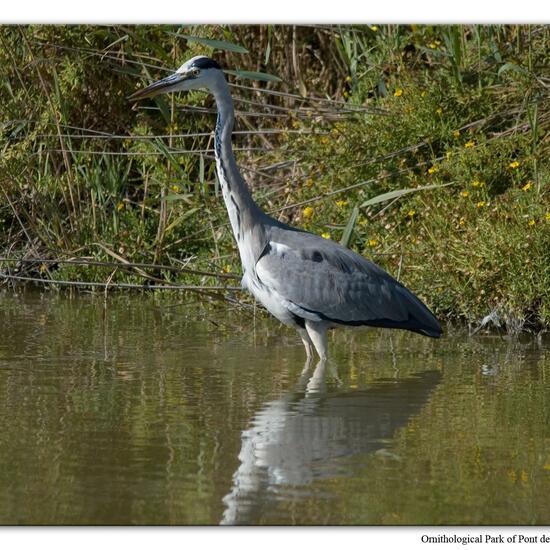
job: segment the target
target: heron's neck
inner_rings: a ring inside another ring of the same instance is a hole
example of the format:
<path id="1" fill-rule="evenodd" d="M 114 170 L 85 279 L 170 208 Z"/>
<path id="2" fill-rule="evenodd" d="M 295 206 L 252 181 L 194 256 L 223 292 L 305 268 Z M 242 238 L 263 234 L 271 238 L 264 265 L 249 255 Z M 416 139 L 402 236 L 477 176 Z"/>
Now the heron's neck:
<path id="1" fill-rule="evenodd" d="M 218 115 L 215 132 L 215 153 L 218 178 L 234 235 L 237 242 L 244 267 L 249 268 L 246 264 L 253 260 L 248 257 L 251 252 L 254 257 L 254 251 L 245 249 L 255 242 L 253 236 L 260 230 L 259 226 L 264 215 L 254 201 L 246 184 L 238 169 L 232 149 L 231 139 L 234 122 L 234 111 L 233 104 L 227 83 L 225 81 L 213 91 L 217 105 Z"/>

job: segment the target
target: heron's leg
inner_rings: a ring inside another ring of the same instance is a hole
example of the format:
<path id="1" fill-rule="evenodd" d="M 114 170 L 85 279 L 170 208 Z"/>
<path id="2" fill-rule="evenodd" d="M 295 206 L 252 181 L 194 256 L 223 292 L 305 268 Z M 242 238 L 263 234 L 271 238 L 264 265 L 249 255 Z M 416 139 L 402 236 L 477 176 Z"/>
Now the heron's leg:
<path id="1" fill-rule="evenodd" d="M 313 356 L 313 344 L 309 335 L 306 329 L 302 328 L 297 328 L 305 348 L 307 357 L 306 366 L 308 366 Z"/>
<path id="2" fill-rule="evenodd" d="M 315 368 L 314 371 L 307 384 L 305 392 L 306 394 L 317 393 L 326 393 L 326 387 L 325 372 L 327 363 L 326 359 L 320 359 Z"/>
<path id="3" fill-rule="evenodd" d="M 306 320 L 305 323 L 306 329 L 310 339 L 312 342 L 321 360 L 327 360 L 327 328 L 325 324 L 317 322 L 313 322 Z"/>

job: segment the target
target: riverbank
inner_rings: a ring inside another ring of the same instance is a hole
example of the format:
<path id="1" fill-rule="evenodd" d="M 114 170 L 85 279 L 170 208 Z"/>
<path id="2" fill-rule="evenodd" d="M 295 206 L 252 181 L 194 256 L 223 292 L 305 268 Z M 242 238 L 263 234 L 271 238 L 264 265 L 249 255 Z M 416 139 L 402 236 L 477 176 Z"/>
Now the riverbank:
<path id="1" fill-rule="evenodd" d="M 132 109 L 125 97 L 196 53 L 214 55 L 224 66 L 281 76 L 282 82 L 266 76 L 260 82 L 229 74 L 238 114 L 234 143 L 239 164 L 261 207 L 284 221 L 341 242 L 383 266 L 426 301 L 439 318 L 476 325 L 490 313 L 511 332 L 550 328 L 550 247 L 548 50 L 548 26 L 468 26 L 370 26 L 321 28 L 284 26 L 196 27 L 184 30 L 175 26 L 105 27 L 40 26 L 4 28 L 0 44 L 0 66 L 7 77 L 1 95 L 0 269 L 5 283 L 88 288 L 190 290 L 224 297 L 223 287 L 239 285 L 240 266 L 215 178 L 211 139 L 213 102 L 202 93 L 160 98 Z M 289 67 L 288 48 L 299 53 Z"/>

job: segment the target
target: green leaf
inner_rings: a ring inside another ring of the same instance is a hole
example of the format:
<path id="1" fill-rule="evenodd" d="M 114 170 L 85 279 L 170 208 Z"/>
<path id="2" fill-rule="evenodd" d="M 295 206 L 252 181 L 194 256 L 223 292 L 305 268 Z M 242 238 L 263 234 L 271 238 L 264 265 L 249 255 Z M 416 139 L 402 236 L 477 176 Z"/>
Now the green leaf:
<path id="1" fill-rule="evenodd" d="M 169 194 L 164 197 L 164 200 L 168 202 L 180 200 L 184 200 L 188 199 L 193 196 L 191 195 L 193 194 L 185 194 L 171 193 L 173 194 Z"/>
<path id="2" fill-rule="evenodd" d="M 378 82 L 377 87 L 378 93 L 383 97 L 387 97 L 388 95 L 388 91 L 386 85 L 386 84 L 383 78 L 381 78 Z"/>
<path id="3" fill-rule="evenodd" d="M 448 58 L 452 55 L 448 52 L 443 50 L 430 48 L 422 46 L 417 46 L 418 50 L 421 51 L 426 54 L 435 57 L 444 58 Z"/>
<path id="4" fill-rule="evenodd" d="M 199 177 L 200 187 L 203 193 L 206 193 L 205 182 L 205 165 L 204 158 L 203 154 L 200 155 L 199 164 Z"/>
<path id="5" fill-rule="evenodd" d="M 447 187 L 447 186 L 455 184 L 457 182 L 452 182 L 445 184 L 437 184 L 397 190 L 381 194 L 366 201 L 360 206 L 363 207 L 374 205 L 383 202 L 394 199 L 399 198 L 405 195 L 419 191 L 431 189 Z"/>
<path id="6" fill-rule="evenodd" d="M 348 247 L 350 242 L 354 227 L 358 217 L 359 213 L 359 207 L 355 206 L 352 212 L 349 220 L 343 233 L 340 243 L 343 247 Z"/>
<path id="7" fill-rule="evenodd" d="M 183 38 L 190 42 L 196 43 L 210 47 L 214 49 L 221 50 L 229 51 L 239 53 L 249 53 L 248 49 L 240 45 L 226 41 L 210 39 L 195 36 L 180 34 L 172 32 L 167 33 L 175 36 L 179 38 Z"/>
<path id="8" fill-rule="evenodd" d="M 280 82 L 283 80 L 279 77 L 271 74 L 266 73 L 249 71 L 239 70 L 224 70 L 225 73 L 231 74 L 241 78 L 270 82 Z"/>
<path id="9" fill-rule="evenodd" d="M 184 213 L 183 215 L 173 221 L 167 226 L 165 230 L 165 234 L 168 234 L 171 230 L 182 222 L 189 217 L 196 213 L 199 209 L 200 208 L 192 208 Z"/>
<path id="10" fill-rule="evenodd" d="M 108 52 L 108 50 L 114 46 L 115 45 L 121 42 L 126 41 L 128 40 L 129 36 L 130 35 L 126 34 L 112 42 L 107 46 L 104 49 L 103 47 L 103 51 Z"/>
<path id="11" fill-rule="evenodd" d="M 501 66 L 498 71 L 498 75 L 499 77 L 504 73 L 509 71 L 513 71 L 517 72 L 521 74 L 529 74 L 527 70 L 524 68 L 514 63 L 510 62 L 508 62 Z"/>
<path id="12" fill-rule="evenodd" d="M 171 123 L 170 107 L 164 95 L 158 95 L 153 98 L 153 100 L 159 109 L 162 116 L 167 124 Z"/>
<path id="13" fill-rule="evenodd" d="M 159 137 L 152 142 L 152 143 L 158 150 L 162 152 L 166 159 L 169 159 L 170 163 L 180 175 L 184 179 L 186 175 L 183 169 L 178 162 L 171 152 L 162 141 Z"/>
<path id="14" fill-rule="evenodd" d="M 264 65 L 267 65 L 269 61 L 271 53 L 271 49 L 272 31 L 273 26 L 272 25 L 268 25 L 267 29 L 268 33 L 267 41 L 268 41 L 265 53 L 264 61 Z"/>

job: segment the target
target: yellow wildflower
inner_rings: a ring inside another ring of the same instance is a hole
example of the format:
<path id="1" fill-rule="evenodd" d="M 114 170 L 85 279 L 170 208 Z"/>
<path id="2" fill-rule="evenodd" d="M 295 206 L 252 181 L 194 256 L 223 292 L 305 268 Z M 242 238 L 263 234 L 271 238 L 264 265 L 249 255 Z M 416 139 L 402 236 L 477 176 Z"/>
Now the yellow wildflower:
<path id="1" fill-rule="evenodd" d="M 514 161 L 510 163 L 509 166 L 510 169 L 515 169 L 519 167 L 520 166 L 520 162 L 518 161 Z"/>
<path id="2" fill-rule="evenodd" d="M 314 183 L 314 182 L 312 178 L 308 178 L 307 180 L 306 178 L 305 185 L 308 187 L 312 187 Z"/>
<path id="3" fill-rule="evenodd" d="M 312 217 L 314 213 L 314 209 L 313 208 L 308 206 L 309 207 L 304 208 L 302 213 L 304 218 L 308 219 Z"/>
<path id="4" fill-rule="evenodd" d="M 465 149 L 466 148 L 473 148 L 475 146 L 475 142 L 473 141 L 469 141 L 464 144 Z"/>
<path id="5" fill-rule="evenodd" d="M 428 173 L 431 174 L 435 173 L 439 171 L 439 168 L 435 166 L 433 166 L 428 169 Z"/>
<path id="6" fill-rule="evenodd" d="M 528 181 L 522 188 L 523 191 L 526 192 L 530 189 L 532 188 L 533 184 L 531 181 Z"/>
<path id="7" fill-rule="evenodd" d="M 328 136 L 323 136 L 321 139 L 321 143 L 325 145 L 329 143 L 329 139 Z"/>
<path id="8" fill-rule="evenodd" d="M 321 234 L 322 238 L 327 239 L 331 239 L 331 237 L 330 233 L 326 232 L 325 232 Z"/>
<path id="9" fill-rule="evenodd" d="M 528 225 L 531 227 L 535 225 L 536 223 L 534 219 L 530 219 L 528 222 Z"/>
<path id="10" fill-rule="evenodd" d="M 485 186 L 485 183 L 478 180 L 475 180 L 471 182 L 472 187 L 479 188 L 477 187 L 481 188 Z"/>
<path id="11" fill-rule="evenodd" d="M 476 207 L 479 208 L 481 208 L 485 206 L 486 204 L 486 202 L 484 201 L 480 201 L 476 203 Z"/>
<path id="12" fill-rule="evenodd" d="M 446 158 L 449 159 L 451 158 L 453 154 L 452 151 L 447 151 L 446 154 Z"/>
<path id="13" fill-rule="evenodd" d="M 347 77 L 346 75 L 345 81 L 348 82 L 352 82 L 352 77 L 348 75 Z"/>
<path id="14" fill-rule="evenodd" d="M 520 475 L 522 483 L 527 483 L 527 482 L 529 478 L 527 473 L 523 470 L 522 470 Z"/>
<path id="15" fill-rule="evenodd" d="M 348 203 L 348 201 L 346 200 L 339 200 L 335 202 L 338 207 L 342 207 L 347 205 Z"/>
<path id="16" fill-rule="evenodd" d="M 403 89 L 398 88 L 398 89 L 395 90 L 393 95 L 396 97 L 400 97 L 403 93 Z"/>
<path id="17" fill-rule="evenodd" d="M 443 110 L 441 107 L 439 107 L 434 111 L 438 114 L 442 114 Z"/>
<path id="18" fill-rule="evenodd" d="M 179 186 L 175 185 L 172 185 L 171 189 L 175 192 L 179 192 L 180 190 Z"/>
<path id="19" fill-rule="evenodd" d="M 436 49 L 437 48 L 437 44 L 435 42 L 431 42 L 428 46 L 432 49 Z"/>
<path id="20" fill-rule="evenodd" d="M 119 202 L 116 207 L 117 209 L 117 211 L 122 211 L 120 210 L 124 209 L 125 205 L 123 202 Z"/>
<path id="21" fill-rule="evenodd" d="M 232 270 L 231 269 L 230 265 L 226 265 L 223 267 L 223 271 L 226 273 L 228 273 Z"/>
<path id="22" fill-rule="evenodd" d="M 460 217 L 459 221 L 459 225 L 464 225 L 465 221 L 465 218 L 464 217 Z"/>
<path id="23" fill-rule="evenodd" d="M 467 198 L 469 195 L 469 191 L 465 190 L 461 192 L 461 196 L 464 198 Z"/>
<path id="24" fill-rule="evenodd" d="M 547 212 L 545 216 L 546 221 L 550 223 L 550 212 Z"/>
<path id="25" fill-rule="evenodd" d="M 460 137 L 460 131 L 458 130 L 456 130 L 452 132 L 453 137 L 457 138 Z"/>
<path id="26" fill-rule="evenodd" d="M 409 210 L 407 214 L 410 218 L 414 217 L 416 213 L 414 209 L 410 209 L 412 210 Z"/>
<path id="27" fill-rule="evenodd" d="M 422 96 L 420 97 L 424 97 L 426 96 L 428 92 L 424 90 L 425 91 L 422 91 L 420 95 Z"/>
<path id="28" fill-rule="evenodd" d="M 378 26 L 376 25 L 371 25 L 370 28 L 373 32 L 377 32 L 378 30 Z"/>
<path id="29" fill-rule="evenodd" d="M 371 239 L 368 241 L 368 245 L 371 247 L 373 247 L 377 246 L 378 242 L 376 239 Z"/>

